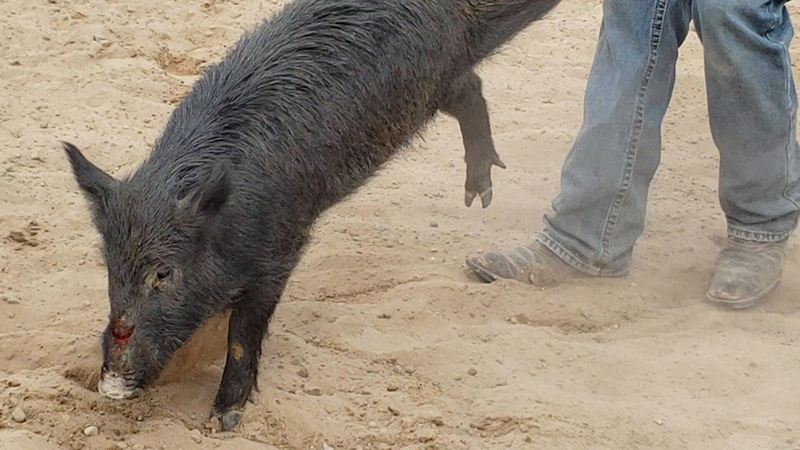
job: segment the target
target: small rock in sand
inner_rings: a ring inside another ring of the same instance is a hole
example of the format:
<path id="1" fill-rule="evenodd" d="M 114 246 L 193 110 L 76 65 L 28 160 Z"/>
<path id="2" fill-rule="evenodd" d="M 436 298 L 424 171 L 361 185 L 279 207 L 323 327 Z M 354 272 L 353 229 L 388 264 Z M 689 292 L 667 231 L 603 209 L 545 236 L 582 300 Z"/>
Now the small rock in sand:
<path id="1" fill-rule="evenodd" d="M 19 423 L 23 423 L 27 420 L 27 416 L 23 409 L 22 408 L 18 406 L 13 411 L 11 416 L 13 421 Z"/>
<path id="2" fill-rule="evenodd" d="M 37 222 L 35 221 L 30 221 L 27 227 L 28 232 L 33 236 L 36 236 L 42 229 L 41 225 Z"/>
<path id="3" fill-rule="evenodd" d="M 309 373 L 307 369 L 303 367 L 302 367 L 298 370 L 297 374 L 302 378 L 307 378 L 309 377 Z"/>
<path id="4" fill-rule="evenodd" d="M 305 390 L 305 391 L 306 394 L 312 396 L 321 396 L 322 394 L 321 389 L 319 388 L 312 388 L 310 389 Z"/>
<path id="5" fill-rule="evenodd" d="M 192 441 L 198 444 L 202 443 L 203 438 L 201 432 L 198 430 L 193 430 L 191 433 L 190 437 Z"/>
<path id="6" fill-rule="evenodd" d="M 477 370 L 475 368 L 471 368 L 468 370 L 468 374 L 471 376 L 476 376 L 477 374 Z"/>
<path id="7" fill-rule="evenodd" d="M 28 239 L 27 238 L 23 232 L 19 231 L 10 231 L 9 235 L 10 239 L 18 243 L 26 243 Z"/>
<path id="8" fill-rule="evenodd" d="M 97 436 L 99 435 L 99 431 L 98 427 L 94 426 L 90 426 L 84 429 L 84 435 L 91 437 Z"/>

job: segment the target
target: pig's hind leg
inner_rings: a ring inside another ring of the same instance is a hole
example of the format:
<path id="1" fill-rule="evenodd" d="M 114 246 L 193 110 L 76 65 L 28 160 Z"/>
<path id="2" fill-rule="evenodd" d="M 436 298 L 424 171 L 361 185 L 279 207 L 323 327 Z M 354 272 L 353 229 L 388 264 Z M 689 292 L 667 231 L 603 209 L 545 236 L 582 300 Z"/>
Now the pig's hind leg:
<path id="1" fill-rule="evenodd" d="M 465 205 L 469 208 L 476 196 L 480 196 L 483 208 L 488 207 L 492 200 L 492 192 L 491 169 L 493 165 L 505 169 L 506 167 L 497 153 L 493 141 L 489 115 L 485 99 L 482 93 L 482 83 L 480 77 L 471 70 L 459 76 L 444 94 L 440 107 L 443 112 L 456 118 L 459 123 L 465 152 L 465 158 L 467 173 L 465 187 Z"/>
<path id="2" fill-rule="evenodd" d="M 238 425 L 244 413 L 244 408 L 247 401 L 256 404 L 258 389 L 257 382 L 258 368 L 261 355 L 262 342 L 267 333 L 269 321 L 274 312 L 280 295 L 264 295 L 262 291 L 258 297 L 253 293 L 245 296 L 238 302 L 233 305 L 229 322 L 228 339 L 228 351 L 224 370 L 211 415 L 212 419 L 219 419 L 222 431 L 230 431 Z"/>

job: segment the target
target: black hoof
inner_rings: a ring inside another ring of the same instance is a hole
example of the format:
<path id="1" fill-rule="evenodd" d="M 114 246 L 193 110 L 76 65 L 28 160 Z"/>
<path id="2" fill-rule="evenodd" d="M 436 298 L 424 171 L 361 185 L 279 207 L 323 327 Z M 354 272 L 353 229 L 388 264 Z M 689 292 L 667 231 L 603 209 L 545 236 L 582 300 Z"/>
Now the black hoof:
<path id="1" fill-rule="evenodd" d="M 221 431 L 226 432 L 231 431 L 239 425 L 243 415 L 241 411 L 230 411 L 222 415 L 221 422 Z"/>
<path id="2" fill-rule="evenodd" d="M 229 432 L 234 430 L 240 423 L 243 416 L 243 412 L 236 410 L 232 410 L 227 412 L 220 414 L 215 411 L 211 413 L 211 420 L 219 423 L 221 432 Z"/>

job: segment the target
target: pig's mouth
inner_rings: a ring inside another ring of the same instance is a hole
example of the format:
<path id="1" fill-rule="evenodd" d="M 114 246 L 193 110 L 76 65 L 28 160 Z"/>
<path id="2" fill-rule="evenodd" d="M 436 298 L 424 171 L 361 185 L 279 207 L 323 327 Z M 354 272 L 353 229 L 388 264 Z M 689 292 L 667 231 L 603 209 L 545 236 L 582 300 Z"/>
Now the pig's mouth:
<path id="1" fill-rule="evenodd" d="M 135 373 L 128 370 L 130 366 L 131 350 L 129 346 L 134 333 L 134 327 L 122 317 L 111 320 L 104 337 L 105 341 L 104 349 L 106 353 L 97 387 L 98 392 L 105 397 L 117 400 L 132 399 L 142 394 L 142 385 Z"/>
<path id="2" fill-rule="evenodd" d="M 98 392 L 102 395 L 109 398 L 117 400 L 121 400 L 134 398 L 140 396 L 143 391 L 137 382 L 127 379 L 114 372 L 104 370 L 101 375 L 98 385 Z"/>

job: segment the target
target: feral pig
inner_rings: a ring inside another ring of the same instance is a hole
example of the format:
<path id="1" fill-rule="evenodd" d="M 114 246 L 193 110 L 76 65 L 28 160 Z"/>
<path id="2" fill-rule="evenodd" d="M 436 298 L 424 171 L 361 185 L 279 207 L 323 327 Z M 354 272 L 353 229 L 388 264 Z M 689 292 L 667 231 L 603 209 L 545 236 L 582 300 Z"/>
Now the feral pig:
<path id="1" fill-rule="evenodd" d="M 62 142 L 75 178 L 90 205 L 94 224 L 102 238 L 109 279 L 110 318 L 103 336 L 103 362 L 98 391 L 111 398 L 132 398 L 153 381 L 173 355 L 207 319 L 221 312 L 230 312 L 227 358 L 211 415 L 220 419 L 222 431 L 232 430 L 241 420 L 246 402 L 257 394 L 257 370 L 268 323 L 307 242 L 310 228 L 320 214 L 359 188 L 441 110 L 459 121 L 465 149 L 467 207 L 478 194 L 485 208 L 491 200 L 490 166 L 503 166 L 494 149 L 486 105 L 474 67 L 527 26 L 550 11 L 561 0 L 295 0 L 244 37 L 227 54 L 223 60 L 206 71 L 170 117 L 165 130 L 144 162 L 128 177 L 117 180 L 90 162 L 73 144 Z"/>

